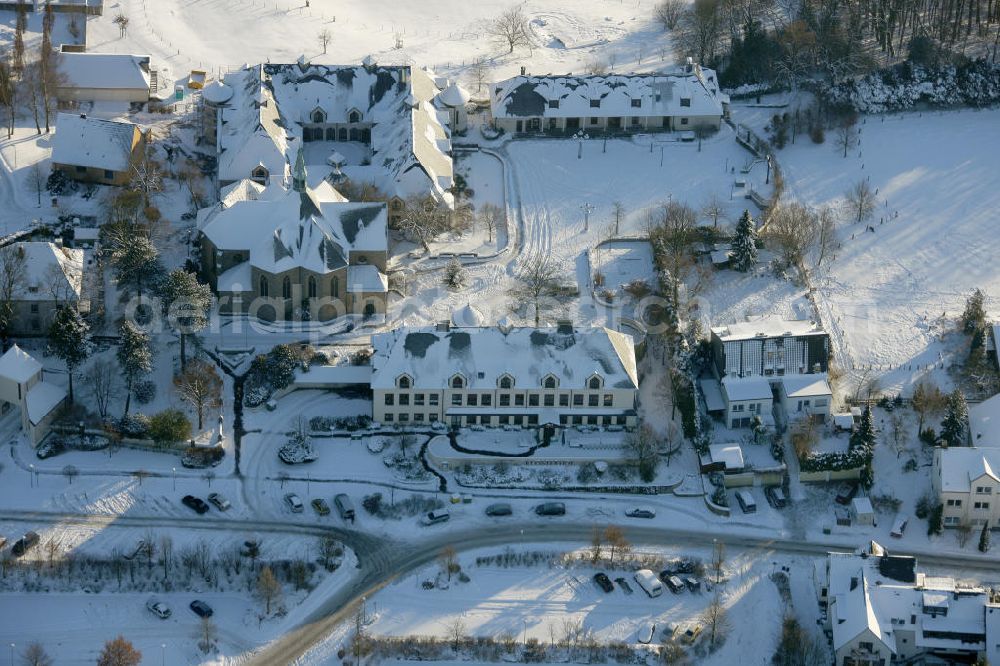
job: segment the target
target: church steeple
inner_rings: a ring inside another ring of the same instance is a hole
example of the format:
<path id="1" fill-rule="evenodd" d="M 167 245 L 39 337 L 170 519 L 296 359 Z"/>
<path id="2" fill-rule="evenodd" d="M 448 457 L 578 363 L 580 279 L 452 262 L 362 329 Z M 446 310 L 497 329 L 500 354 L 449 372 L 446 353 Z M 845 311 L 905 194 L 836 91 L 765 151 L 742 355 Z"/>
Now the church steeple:
<path id="1" fill-rule="evenodd" d="M 298 151 L 293 172 L 293 189 L 298 192 L 305 192 L 307 185 L 307 173 L 302 146 L 300 144 Z"/>

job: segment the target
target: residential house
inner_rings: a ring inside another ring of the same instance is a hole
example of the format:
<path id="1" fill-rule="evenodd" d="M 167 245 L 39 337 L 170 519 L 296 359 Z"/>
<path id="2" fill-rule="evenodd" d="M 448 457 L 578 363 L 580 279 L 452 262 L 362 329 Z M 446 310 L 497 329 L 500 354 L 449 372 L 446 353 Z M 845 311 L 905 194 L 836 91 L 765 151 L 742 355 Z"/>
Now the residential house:
<path id="1" fill-rule="evenodd" d="M 150 100 L 150 55 L 140 55 L 82 52 L 63 52 L 58 54 L 58 69 L 61 79 L 56 89 L 56 97 L 60 103 L 67 104 L 96 101 L 107 102 L 144 103 Z"/>
<path id="2" fill-rule="evenodd" d="M 60 387 L 44 380 L 42 364 L 15 344 L 0 359 L 0 411 L 5 413 L 13 407 L 20 411 L 22 429 L 32 444 L 37 446 L 48 433 L 50 426 L 66 396 L 66 391 Z"/>
<path id="3" fill-rule="evenodd" d="M 543 76 L 520 75 L 494 84 L 491 91 L 491 111 L 495 126 L 509 133 L 565 135 L 580 132 L 639 132 L 693 130 L 697 128 L 719 129 L 723 116 L 728 115 L 729 98 L 720 91 L 715 71 L 690 62 L 686 65 L 667 72 L 646 74 L 631 74 Z"/>
<path id="4" fill-rule="evenodd" d="M 836 666 L 886 666 L 891 663 L 974 663 L 986 651 L 991 607 L 989 596 L 983 588 L 960 585 L 953 579 L 928 576 L 915 571 L 916 561 L 910 558 L 889 555 L 878 544 L 872 543 L 873 552 L 868 554 L 831 553 L 817 569 L 817 586 L 821 605 L 827 606 L 825 629 L 832 642 Z"/>
<path id="5" fill-rule="evenodd" d="M 278 183 L 267 187 L 247 179 L 224 189 L 222 200 L 214 207 L 199 212 L 198 222 L 201 233 L 201 266 L 203 275 L 220 298 L 220 313 L 243 312 L 264 320 L 289 320 L 308 312 L 309 319 L 326 321 L 348 313 L 368 316 L 385 313 L 388 283 L 385 273 L 388 256 L 387 216 L 385 203 L 348 202 L 325 181 L 315 188 L 309 187 L 303 153 L 299 151 L 291 190 L 286 190 Z"/>
<path id="6" fill-rule="evenodd" d="M 964 526 L 979 529 L 986 523 L 992 529 L 998 526 L 1000 519 L 1000 394 L 969 407 L 969 432 L 972 446 L 935 449 L 932 478 L 932 488 L 943 508 L 943 524 L 948 527 Z"/>
<path id="7" fill-rule="evenodd" d="M 784 414 L 790 419 L 794 419 L 807 416 L 820 423 L 826 423 L 831 418 L 832 396 L 832 391 L 825 374 L 818 373 L 803 375 L 785 375 L 777 382 L 780 392 L 780 400 Z"/>
<path id="8" fill-rule="evenodd" d="M 146 147 L 146 136 L 138 126 L 131 123 L 89 118 L 83 114 L 60 113 L 57 118 L 53 145 L 52 160 L 53 168 L 63 172 L 70 178 L 79 181 L 121 186 L 127 184 L 132 178 L 134 167 L 141 161 Z"/>
<path id="9" fill-rule="evenodd" d="M 760 417 L 762 423 L 769 423 L 773 425 L 772 409 L 773 391 L 767 380 L 763 378 L 736 378 L 726 377 L 721 382 L 722 394 L 725 402 L 726 424 L 732 428 L 747 428 L 752 426 L 755 417 Z"/>
<path id="10" fill-rule="evenodd" d="M 58 305 L 69 304 L 85 314 L 89 311 L 89 300 L 83 297 L 83 286 L 84 250 L 67 248 L 52 242 L 29 241 L 16 243 L 4 249 L 3 261 L 10 261 L 20 268 L 14 281 L 11 297 L 12 311 L 10 334 L 16 336 L 46 336 Z"/>
<path id="11" fill-rule="evenodd" d="M 250 66 L 227 75 L 223 83 L 234 92 L 231 96 L 220 94 L 214 104 L 218 119 L 216 137 L 219 158 L 218 177 L 220 187 L 248 178 L 262 184 L 287 179 L 292 147 L 310 143 L 310 155 L 323 154 L 310 164 L 322 164 L 333 152 L 347 157 L 341 173 L 353 182 L 373 185 L 389 204 L 390 223 L 398 222 L 410 197 L 428 197 L 445 206 L 453 205 L 451 148 L 448 110 L 435 105 L 440 92 L 428 72 L 412 66 L 380 66 L 368 57 L 362 66 L 330 66 L 310 64 L 303 59 L 293 64 L 269 64 Z"/>
<path id="12" fill-rule="evenodd" d="M 435 328 L 403 328 L 373 336 L 373 420 L 387 424 L 423 423 L 441 421 L 453 426 L 563 426 L 588 424 L 630 427 L 635 426 L 638 382 L 633 339 L 629 335 L 604 328 L 578 330 L 568 323 L 546 328 L 482 327 L 451 327 L 446 321 Z"/>

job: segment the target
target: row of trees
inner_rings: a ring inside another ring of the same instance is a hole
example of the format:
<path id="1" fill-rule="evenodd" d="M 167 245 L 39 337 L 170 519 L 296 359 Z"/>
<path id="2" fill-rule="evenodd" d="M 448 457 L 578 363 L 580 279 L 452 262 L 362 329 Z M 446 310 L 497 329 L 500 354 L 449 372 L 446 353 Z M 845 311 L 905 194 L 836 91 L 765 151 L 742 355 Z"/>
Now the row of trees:
<path id="1" fill-rule="evenodd" d="M 38 134 L 49 132 L 57 107 L 56 90 L 64 79 L 58 68 L 57 55 L 53 47 L 52 34 L 54 15 L 51 4 L 46 2 L 43 10 L 42 33 L 37 53 L 26 52 L 25 33 L 27 26 L 27 4 L 18 7 L 12 48 L 0 54 L 0 107 L 5 110 L 8 138 L 12 136 L 16 117 L 22 108 L 31 113 Z"/>

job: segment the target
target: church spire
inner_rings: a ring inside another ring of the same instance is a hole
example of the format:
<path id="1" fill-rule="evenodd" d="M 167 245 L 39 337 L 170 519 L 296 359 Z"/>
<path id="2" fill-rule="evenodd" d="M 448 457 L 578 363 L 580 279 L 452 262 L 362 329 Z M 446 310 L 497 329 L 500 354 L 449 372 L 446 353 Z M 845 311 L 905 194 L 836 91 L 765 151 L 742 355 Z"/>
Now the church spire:
<path id="1" fill-rule="evenodd" d="M 302 146 L 300 144 L 296 159 L 293 174 L 293 189 L 298 192 L 305 192 L 307 185 L 307 173 Z"/>

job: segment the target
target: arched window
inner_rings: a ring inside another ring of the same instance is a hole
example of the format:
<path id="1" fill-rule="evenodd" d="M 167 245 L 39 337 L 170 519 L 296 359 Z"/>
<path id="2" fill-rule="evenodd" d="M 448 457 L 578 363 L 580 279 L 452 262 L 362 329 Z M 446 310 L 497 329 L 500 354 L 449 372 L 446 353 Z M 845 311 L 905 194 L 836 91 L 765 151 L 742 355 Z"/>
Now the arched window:
<path id="1" fill-rule="evenodd" d="M 590 378 L 588 385 L 590 389 L 601 389 L 601 379 L 596 376 Z"/>
<path id="2" fill-rule="evenodd" d="M 259 293 L 260 297 L 265 297 L 265 298 L 269 296 L 269 284 L 267 278 L 264 276 L 260 276 L 259 281 Z"/>
<path id="3" fill-rule="evenodd" d="M 320 109 L 317 109 L 312 112 L 312 122 L 317 123 L 324 123 L 326 120 L 326 116 L 325 112 Z"/>
<path id="4" fill-rule="evenodd" d="M 352 110 L 349 115 L 349 123 L 358 123 L 361 121 L 361 117 L 360 113 L 356 110 Z"/>
<path id="5" fill-rule="evenodd" d="M 514 381 L 509 375 L 505 375 L 500 379 L 499 386 L 502 389 L 509 389 L 513 388 Z"/>
<path id="6" fill-rule="evenodd" d="M 357 128 L 351 128 L 349 131 L 350 142 L 358 142 L 360 138 L 359 132 Z"/>
<path id="7" fill-rule="evenodd" d="M 282 296 L 286 299 L 291 298 L 291 283 L 290 278 L 286 276 L 283 278 L 282 285 Z"/>
<path id="8" fill-rule="evenodd" d="M 451 385 L 453 389 L 459 389 L 464 388 L 464 378 L 458 375 L 452 378 Z"/>
<path id="9" fill-rule="evenodd" d="M 411 388 L 411 381 L 409 377 L 405 376 L 401 376 L 398 380 L 398 387 L 401 389 L 407 389 Z"/>
<path id="10" fill-rule="evenodd" d="M 556 378 L 550 375 L 544 378 L 543 383 L 543 387 L 547 389 L 553 389 L 557 387 L 557 383 Z"/>
<path id="11" fill-rule="evenodd" d="M 340 298 L 340 278 L 334 277 L 330 279 L 330 295 L 336 298 Z"/>
<path id="12" fill-rule="evenodd" d="M 264 166 L 259 166 L 252 170 L 252 180 L 253 180 L 261 184 L 266 184 L 267 179 L 268 181 L 269 174 L 268 170 Z"/>
<path id="13" fill-rule="evenodd" d="M 309 298 L 315 298 L 317 295 L 317 285 L 316 280 L 314 276 L 309 276 L 307 284 L 307 292 Z"/>
<path id="14" fill-rule="evenodd" d="M 332 127 L 328 127 L 326 130 L 326 141 L 336 141 L 336 129 Z"/>

